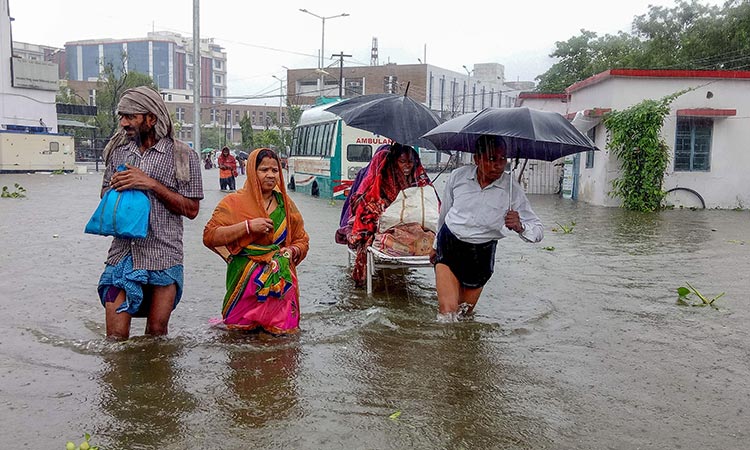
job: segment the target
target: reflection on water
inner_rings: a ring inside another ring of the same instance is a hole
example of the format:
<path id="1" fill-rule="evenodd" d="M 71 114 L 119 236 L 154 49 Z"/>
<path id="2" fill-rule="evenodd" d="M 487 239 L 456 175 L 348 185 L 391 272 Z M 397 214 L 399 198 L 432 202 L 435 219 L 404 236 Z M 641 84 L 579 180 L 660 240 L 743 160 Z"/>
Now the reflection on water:
<path id="1" fill-rule="evenodd" d="M 406 436 L 420 448 L 538 448 L 546 442 L 541 432 L 545 428 L 542 417 L 535 417 L 529 399 L 512 392 L 520 377 L 526 383 L 534 384 L 533 380 L 519 368 L 506 363 L 501 351 L 486 342 L 488 338 L 497 337 L 496 327 L 470 322 L 445 326 L 434 324 L 423 326 L 421 330 L 399 328 L 398 332 L 385 334 L 376 329 L 362 330 L 360 341 L 363 351 L 357 360 L 347 362 L 356 373 L 358 402 L 366 405 L 389 406 L 402 414 L 398 418 L 401 428 L 398 436 L 401 440 Z"/>
<path id="2" fill-rule="evenodd" d="M 102 412 L 112 417 L 106 433 L 113 443 L 110 447 L 119 449 L 156 448 L 174 441 L 174 437 L 186 433 L 181 419 L 189 414 L 196 406 L 195 399 L 182 384 L 183 373 L 176 365 L 176 360 L 182 351 L 180 346 L 167 340 L 147 338 L 128 342 L 117 351 L 102 353 L 104 363 L 101 378 L 102 395 L 100 401 Z"/>
<path id="3" fill-rule="evenodd" d="M 229 373 L 226 377 L 227 386 L 226 395 L 216 400 L 221 408 L 227 412 L 236 427 L 262 428 L 270 422 L 289 420 L 291 416 L 300 415 L 293 412 L 298 405 L 298 394 L 296 386 L 296 379 L 299 360 L 299 347 L 295 343 L 287 341 L 296 339 L 292 337 L 277 338 L 262 333 L 252 336 L 231 336 L 229 340 L 234 343 L 242 342 L 242 347 L 236 346 L 227 350 Z"/>

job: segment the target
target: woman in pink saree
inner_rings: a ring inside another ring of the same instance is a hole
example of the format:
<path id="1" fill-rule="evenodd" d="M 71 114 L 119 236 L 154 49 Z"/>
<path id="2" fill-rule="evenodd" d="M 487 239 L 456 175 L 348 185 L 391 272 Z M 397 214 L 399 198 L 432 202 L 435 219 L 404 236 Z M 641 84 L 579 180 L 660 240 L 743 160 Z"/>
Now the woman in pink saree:
<path id="1" fill-rule="evenodd" d="M 222 308 L 223 323 L 230 329 L 250 330 L 260 328 L 274 334 L 286 334 L 298 331 L 300 318 L 299 295 L 296 267 L 305 257 L 309 248 L 309 238 L 300 212 L 287 194 L 281 173 L 281 164 L 278 157 L 271 149 L 255 149 L 248 157 L 247 177 L 244 188 L 235 193 L 227 195 L 217 206 L 204 229 L 203 239 L 204 245 L 221 255 L 227 263 L 227 289 Z"/>

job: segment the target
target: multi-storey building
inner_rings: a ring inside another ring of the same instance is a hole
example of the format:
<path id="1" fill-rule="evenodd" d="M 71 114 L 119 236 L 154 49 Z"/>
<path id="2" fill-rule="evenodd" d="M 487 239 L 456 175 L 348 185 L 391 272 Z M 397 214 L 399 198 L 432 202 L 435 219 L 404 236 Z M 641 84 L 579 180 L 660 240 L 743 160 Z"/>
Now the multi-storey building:
<path id="1" fill-rule="evenodd" d="M 289 124 L 285 107 L 262 105 L 234 104 L 211 104 L 201 103 L 201 123 L 203 127 L 219 129 L 225 134 L 227 143 L 236 145 L 241 143 L 242 137 L 240 123 L 244 118 L 248 118 L 253 129 L 258 130 L 270 129 L 278 130 L 280 123 L 282 127 L 288 128 Z M 185 90 L 163 89 L 161 93 L 173 118 L 174 122 L 180 125 L 175 137 L 187 141 L 192 141 L 194 109 L 192 91 Z M 281 122 L 277 119 L 281 113 Z"/>
<path id="2" fill-rule="evenodd" d="M 67 42 L 65 46 L 67 79 L 74 81 L 94 81 L 100 78 L 107 64 L 111 64 L 115 74 L 123 71 L 144 73 L 150 75 L 160 89 L 179 89 L 193 91 L 195 60 L 194 62 L 192 47 L 192 38 L 169 32 L 154 32 L 148 34 L 146 38 L 122 39 L 104 39 Z M 227 56 L 222 47 L 214 43 L 213 38 L 201 39 L 201 58 L 200 65 L 202 103 L 223 103 L 226 97 L 227 81 Z"/>
<path id="3" fill-rule="evenodd" d="M 64 49 L 49 46 L 13 41 L 13 56 L 29 61 L 40 62 L 50 62 L 58 65 L 58 76 L 63 79 L 65 75 L 65 54 Z"/>
<path id="4" fill-rule="evenodd" d="M 279 124 L 278 118 L 281 111 L 281 123 L 284 128 L 288 128 L 289 124 L 286 107 L 266 105 L 230 104 L 222 102 L 208 103 L 204 99 L 201 103 L 201 123 L 203 127 L 220 129 L 227 138 L 226 142 L 231 145 L 238 145 L 242 140 L 240 121 L 245 117 L 249 118 L 253 129 L 257 131 L 267 129 L 278 130 Z M 160 89 L 161 94 L 176 125 L 175 138 L 190 142 L 193 138 L 193 124 L 194 116 L 193 91 L 184 89 Z M 65 81 L 65 85 L 71 89 L 75 95 L 83 99 L 90 105 L 95 105 L 98 87 L 97 82 L 93 81 Z"/>
<path id="5" fill-rule="evenodd" d="M 389 64 L 382 65 L 320 69 L 290 69 L 287 73 L 287 95 L 298 104 L 313 104 L 317 97 L 352 97 L 365 94 L 384 93 L 407 93 L 411 97 L 437 112 L 444 118 L 454 117 L 464 113 L 477 111 L 487 107 L 513 107 L 519 93 L 524 90 L 533 89 L 533 82 L 505 82 L 504 65 L 496 63 L 476 63 L 471 70 L 465 67 L 465 72 L 461 73 L 426 64 Z"/>

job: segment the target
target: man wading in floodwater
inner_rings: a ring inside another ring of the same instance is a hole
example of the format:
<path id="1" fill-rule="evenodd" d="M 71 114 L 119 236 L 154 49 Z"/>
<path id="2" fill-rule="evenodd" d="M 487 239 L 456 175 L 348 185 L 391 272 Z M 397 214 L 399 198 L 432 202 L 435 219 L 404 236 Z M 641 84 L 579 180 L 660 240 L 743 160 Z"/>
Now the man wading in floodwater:
<path id="1" fill-rule="evenodd" d="M 151 202 L 148 235 L 142 239 L 114 238 L 108 253 L 105 269 L 99 281 L 98 292 L 106 313 L 106 334 L 109 339 L 122 340 L 129 338 L 131 317 L 147 317 L 145 333 L 149 335 L 167 335 L 170 314 L 181 298 L 183 283 L 183 216 L 193 219 L 197 216 L 203 193 L 199 156 L 184 143 L 174 139 L 171 118 L 162 97 L 150 88 L 143 86 L 125 91 L 118 105 L 120 130 L 111 138 L 104 151 L 105 169 L 101 195 L 108 189 L 124 190 L 137 189 L 147 193 Z M 127 164 L 127 170 L 115 173 L 115 168 L 122 164 Z"/>
<path id="2" fill-rule="evenodd" d="M 498 240 L 511 235 L 517 235 L 526 242 L 540 242 L 543 237 L 543 225 L 532 209 L 524 191 L 509 174 L 504 174 L 506 163 L 506 144 L 502 138 L 484 135 L 477 138 L 474 157 L 475 165 L 465 166 L 451 172 L 443 194 L 438 223 L 438 233 L 430 260 L 435 266 L 436 285 L 439 307 L 438 320 L 452 322 L 464 315 L 471 314 L 485 285 L 489 280 L 494 270 L 495 252 Z M 510 183 L 514 183 L 512 204 L 508 202 Z"/>

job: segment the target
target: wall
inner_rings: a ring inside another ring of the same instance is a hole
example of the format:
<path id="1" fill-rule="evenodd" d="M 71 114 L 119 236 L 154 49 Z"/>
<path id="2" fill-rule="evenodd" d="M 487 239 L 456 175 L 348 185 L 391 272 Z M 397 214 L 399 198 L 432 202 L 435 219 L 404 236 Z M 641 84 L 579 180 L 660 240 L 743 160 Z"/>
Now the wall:
<path id="1" fill-rule="evenodd" d="M 686 187 L 697 191 L 704 199 L 708 208 L 747 208 L 750 203 L 750 186 L 745 170 L 750 164 L 750 79 L 713 78 L 709 79 L 685 78 L 611 77 L 603 81 L 571 92 L 570 111 L 594 108 L 611 108 L 615 110 L 623 110 L 647 98 L 657 99 L 687 88 L 694 89 L 677 98 L 672 104 L 670 114 L 666 117 L 661 134 L 674 155 L 677 110 L 697 108 L 736 109 L 736 116 L 714 119 L 711 149 L 711 170 L 707 172 L 674 172 L 672 160 L 668 165 L 664 182 L 664 190 L 676 187 Z M 579 188 L 579 200 L 598 205 L 617 206 L 621 204 L 620 200 L 608 196 L 612 182 L 619 174 L 620 166 L 617 160 L 606 147 L 606 134 L 603 126 L 598 126 L 596 144 L 602 151 L 596 154 L 593 169 L 581 168 Z"/>
<path id="2" fill-rule="evenodd" d="M 0 58 L 2 69 L 0 73 L 0 126 L 11 125 L 18 125 L 40 127 L 40 118 L 52 132 L 57 132 L 57 119 L 55 105 L 55 91 L 13 87 L 8 64 L 12 56 L 11 25 L 9 14 L 9 0 L 0 0 Z"/>

